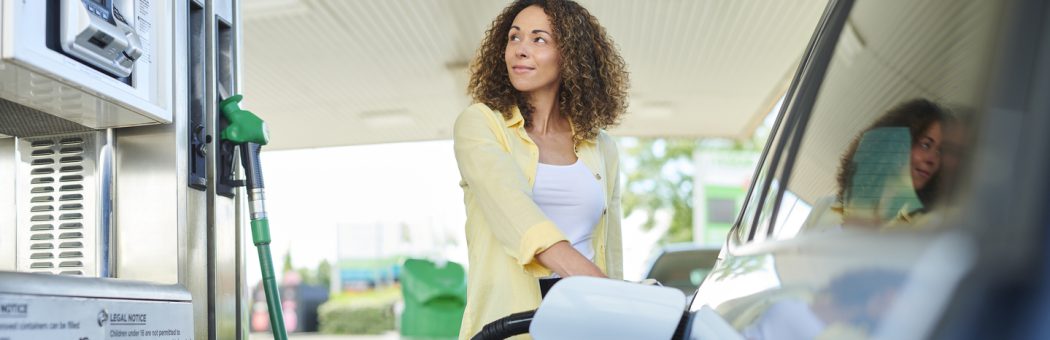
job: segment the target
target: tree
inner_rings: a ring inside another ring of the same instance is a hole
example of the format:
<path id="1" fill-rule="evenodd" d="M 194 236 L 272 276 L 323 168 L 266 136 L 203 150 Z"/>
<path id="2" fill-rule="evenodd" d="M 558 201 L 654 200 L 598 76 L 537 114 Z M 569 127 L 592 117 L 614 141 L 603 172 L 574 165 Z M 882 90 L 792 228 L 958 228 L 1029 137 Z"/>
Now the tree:
<path id="1" fill-rule="evenodd" d="M 331 279 L 332 271 L 331 264 L 327 260 L 323 260 L 319 265 L 317 269 L 317 274 L 318 284 L 328 286 L 331 284 Z"/>
<path id="2" fill-rule="evenodd" d="M 291 255 L 290 250 L 285 254 L 283 261 L 282 270 L 282 272 L 286 273 L 294 270 L 292 263 Z"/>
<path id="3" fill-rule="evenodd" d="M 691 139 L 623 138 L 620 143 L 624 148 L 625 160 L 621 163 L 624 168 L 626 186 L 622 197 L 625 217 L 637 212 L 645 214 L 644 230 L 649 230 L 656 226 L 658 214 L 670 213 L 670 227 L 660 241 L 667 242 L 686 242 L 692 240 L 693 217 L 693 175 L 694 171 L 693 156 L 699 144 L 697 140 Z"/>
<path id="4" fill-rule="evenodd" d="M 727 139 L 621 138 L 618 141 L 623 150 L 624 157 L 621 162 L 621 171 L 626 174 L 625 181 L 626 185 L 622 198 L 625 217 L 637 212 L 645 213 L 646 219 L 642 226 L 646 231 L 651 229 L 657 224 L 657 215 L 661 213 L 670 213 L 670 225 L 666 234 L 661 238 L 661 242 L 684 242 L 692 240 L 693 218 L 694 206 L 693 202 L 695 165 L 693 158 L 696 153 L 711 150 L 728 150 L 757 153 L 761 152 L 769 137 L 782 102 L 778 102 L 748 139 L 731 140 Z"/>
<path id="5" fill-rule="evenodd" d="M 331 264 L 326 260 L 321 261 L 315 269 L 304 267 L 299 268 L 295 270 L 300 276 L 303 284 L 314 285 L 329 286 L 331 283 Z"/>
<path id="6" fill-rule="evenodd" d="M 305 267 L 300 267 L 296 271 L 299 275 L 301 284 L 308 285 L 316 285 L 316 278 L 314 274 L 310 269 Z"/>
<path id="7" fill-rule="evenodd" d="M 628 138 L 619 139 L 625 156 L 621 163 L 626 176 L 625 180 L 626 186 L 622 197 L 625 217 L 635 213 L 643 213 L 645 217 L 642 228 L 650 231 L 658 222 L 658 216 L 667 214 L 670 218 L 668 230 L 660 239 L 661 243 L 693 242 L 694 214 L 694 191 L 696 167 L 693 157 L 699 152 L 715 151 L 758 152 L 760 147 L 768 133 L 768 128 L 764 124 L 752 139 L 740 141 L 720 139 Z"/>

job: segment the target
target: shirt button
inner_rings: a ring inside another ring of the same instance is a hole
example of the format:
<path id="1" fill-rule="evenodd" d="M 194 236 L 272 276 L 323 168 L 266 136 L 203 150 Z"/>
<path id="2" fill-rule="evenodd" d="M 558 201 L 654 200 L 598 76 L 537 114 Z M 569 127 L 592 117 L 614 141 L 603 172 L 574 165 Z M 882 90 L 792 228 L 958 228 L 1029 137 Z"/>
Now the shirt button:
<path id="1" fill-rule="evenodd" d="M 597 180 L 601 180 L 601 175 L 599 173 L 595 173 L 595 176 Z"/>
<path id="2" fill-rule="evenodd" d="M 607 209 L 603 209 L 602 214 L 603 215 L 605 215 L 607 213 Z"/>

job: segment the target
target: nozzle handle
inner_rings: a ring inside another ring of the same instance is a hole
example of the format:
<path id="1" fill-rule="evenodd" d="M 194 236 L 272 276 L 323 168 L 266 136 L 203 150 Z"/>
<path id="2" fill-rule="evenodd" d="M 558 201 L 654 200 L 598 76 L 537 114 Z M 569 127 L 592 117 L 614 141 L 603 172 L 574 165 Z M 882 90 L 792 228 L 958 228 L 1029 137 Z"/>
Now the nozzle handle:
<path id="1" fill-rule="evenodd" d="M 264 188 L 264 182 L 262 174 L 260 158 L 261 145 L 249 142 L 239 145 L 241 162 L 245 171 L 246 183 L 250 199 L 253 194 L 253 189 L 260 189 Z"/>
<path id="2" fill-rule="evenodd" d="M 238 94 L 224 100 L 218 105 L 224 117 L 229 121 L 229 125 L 221 132 L 221 138 L 236 144 L 253 143 L 261 145 L 266 145 L 269 139 L 268 132 L 265 122 L 249 110 L 241 109 L 239 105 L 244 96 Z"/>

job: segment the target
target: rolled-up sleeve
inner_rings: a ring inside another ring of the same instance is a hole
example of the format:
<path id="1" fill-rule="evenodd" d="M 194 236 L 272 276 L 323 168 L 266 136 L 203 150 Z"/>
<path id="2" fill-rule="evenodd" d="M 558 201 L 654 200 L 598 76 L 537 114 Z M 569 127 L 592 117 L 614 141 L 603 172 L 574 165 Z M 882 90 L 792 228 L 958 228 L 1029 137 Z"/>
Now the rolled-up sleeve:
<path id="1" fill-rule="evenodd" d="M 551 271 L 539 263 L 535 256 L 559 241 L 565 241 L 566 237 L 532 200 L 532 191 L 528 179 L 516 162 L 507 145 L 506 136 L 502 131 L 502 120 L 483 106 L 475 105 L 468 108 L 458 117 L 454 126 L 454 148 L 459 170 L 468 190 L 472 192 L 486 225 L 505 252 L 515 260 L 527 272 L 536 277 L 550 275 Z M 468 218 L 479 215 L 478 212 L 468 211 Z"/>

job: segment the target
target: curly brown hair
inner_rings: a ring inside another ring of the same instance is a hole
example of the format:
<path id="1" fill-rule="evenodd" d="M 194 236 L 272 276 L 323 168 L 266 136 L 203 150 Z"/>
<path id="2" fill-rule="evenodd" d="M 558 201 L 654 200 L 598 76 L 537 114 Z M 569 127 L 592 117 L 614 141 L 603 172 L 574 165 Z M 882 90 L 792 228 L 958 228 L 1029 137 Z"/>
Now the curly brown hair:
<path id="1" fill-rule="evenodd" d="M 517 14 L 527 7 L 535 5 L 541 7 L 550 19 L 554 37 L 561 58 L 558 106 L 559 112 L 569 118 L 575 129 L 574 141 L 578 142 L 595 138 L 599 130 L 616 125 L 626 109 L 629 83 L 625 62 L 619 54 L 614 43 L 594 16 L 576 2 L 568 0 L 518 0 L 507 7 L 494 19 L 484 38 L 472 64 L 468 92 L 474 100 L 502 113 L 505 119 L 511 119 L 511 109 L 516 105 L 520 110 L 527 126 L 531 125 L 530 115 L 534 110 L 523 93 L 516 90 L 510 83 L 504 55 L 508 38 L 507 34 Z"/>

